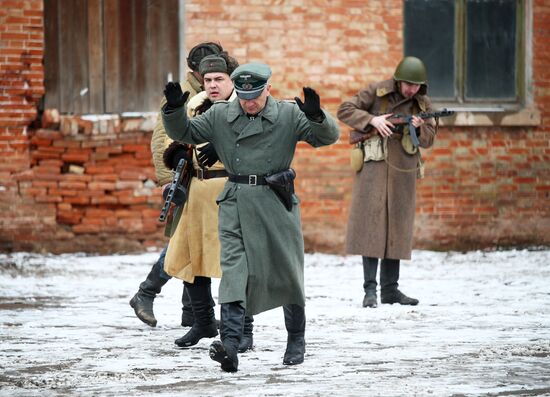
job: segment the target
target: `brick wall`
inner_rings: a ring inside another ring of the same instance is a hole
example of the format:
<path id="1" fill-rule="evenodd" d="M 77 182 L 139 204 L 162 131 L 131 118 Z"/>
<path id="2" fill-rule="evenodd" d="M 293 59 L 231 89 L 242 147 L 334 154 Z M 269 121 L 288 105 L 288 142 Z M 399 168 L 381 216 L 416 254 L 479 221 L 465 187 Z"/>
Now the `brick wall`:
<path id="1" fill-rule="evenodd" d="M 13 176 L 30 168 L 28 128 L 36 116 L 36 105 L 44 91 L 42 66 L 43 46 L 42 1 L 11 1 L 1 0 L 0 5 L 0 168 L 0 225 L 1 229 L 0 240 L 2 247 L 11 247 L 13 240 L 21 238 L 27 233 L 34 233 L 31 223 L 41 223 L 36 225 L 37 231 L 45 229 L 56 222 L 48 210 L 35 205 L 19 194 L 19 185 Z M 21 216 L 16 215 L 16 204 L 20 206 Z"/>
<path id="2" fill-rule="evenodd" d="M 36 109 L 43 91 L 42 53 L 43 49 L 42 1 L 0 1 L 0 155 L 0 250 L 99 251 L 128 251 L 163 245 L 162 226 L 155 221 L 161 204 L 159 190 L 151 185 L 154 176 L 149 149 L 152 119 L 83 120 L 78 117 L 61 117 L 52 112 L 37 116 Z M 446 127 L 441 129 L 434 149 L 423 152 L 427 163 L 426 178 L 420 182 L 417 199 L 416 247 L 436 249 L 468 249 L 499 245 L 533 245 L 550 243 L 550 172 L 550 130 L 545 124 L 549 117 L 550 93 L 550 10 L 543 0 L 535 1 L 533 16 L 533 81 L 534 107 L 540 111 L 541 124 L 534 127 Z M 365 2 L 356 0 L 295 2 L 226 0 L 217 2 L 186 1 L 186 49 L 203 40 L 218 41 L 243 63 L 249 61 L 265 61 L 273 67 L 273 96 L 280 98 L 291 98 L 299 94 L 302 86 L 310 85 L 320 92 L 323 106 L 334 114 L 339 104 L 370 82 L 389 77 L 402 53 L 402 2 L 398 0 Z M 316 150 L 300 144 L 293 164 L 298 173 L 297 190 L 302 201 L 302 217 L 307 250 L 342 253 L 353 175 L 349 167 L 348 130 L 343 126 L 343 136 L 338 144 Z"/>

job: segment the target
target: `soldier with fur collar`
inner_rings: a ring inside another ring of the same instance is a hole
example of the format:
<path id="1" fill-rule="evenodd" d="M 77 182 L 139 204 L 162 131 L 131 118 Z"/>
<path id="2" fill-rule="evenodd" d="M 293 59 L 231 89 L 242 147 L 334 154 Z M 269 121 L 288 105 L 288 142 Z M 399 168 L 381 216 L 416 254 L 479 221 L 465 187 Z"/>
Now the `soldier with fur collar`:
<path id="1" fill-rule="evenodd" d="M 193 176 L 190 183 L 187 202 L 184 207 L 181 218 L 174 233 L 171 238 L 165 260 L 165 271 L 172 276 L 182 279 L 191 298 L 191 303 L 195 317 L 195 322 L 191 330 L 174 342 L 181 347 L 194 346 L 200 339 L 217 336 L 217 332 L 214 314 L 214 303 L 211 293 L 211 278 L 221 278 L 220 257 L 220 249 L 218 235 L 218 207 L 215 200 L 225 185 L 227 173 L 223 165 L 219 160 L 212 144 L 207 143 L 192 147 Z M 190 118 L 206 112 L 218 102 L 232 101 L 236 97 L 230 75 L 238 65 L 236 60 L 223 52 L 219 55 L 207 56 L 201 61 L 199 71 L 204 80 L 205 90 L 192 98 L 187 104 L 187 113 Z M 252 315 L 245 318 L 244 335 L 239 346 L 239 351 L 243 352 L 251 348 L 253 344 L 252 336 L 253 320 Z M 179 160 L 177 153 L 186 152 L 188 145 L 173 142 L 166 153 L 165 162 L 173 168 Z"/>

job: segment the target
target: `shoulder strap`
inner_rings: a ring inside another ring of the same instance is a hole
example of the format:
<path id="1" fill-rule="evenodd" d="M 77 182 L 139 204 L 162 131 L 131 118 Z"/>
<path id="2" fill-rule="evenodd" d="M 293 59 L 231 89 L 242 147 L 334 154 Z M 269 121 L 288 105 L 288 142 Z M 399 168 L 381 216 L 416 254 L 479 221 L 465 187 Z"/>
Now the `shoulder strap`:
<path id="1" fill-rule="evenodd" d="M 381 104 L 380 109 L 380 114 L 386 114 L 387 112 L 389 102 L 388 97 L 388 95 L 385 95 L 380 97 Z"/>

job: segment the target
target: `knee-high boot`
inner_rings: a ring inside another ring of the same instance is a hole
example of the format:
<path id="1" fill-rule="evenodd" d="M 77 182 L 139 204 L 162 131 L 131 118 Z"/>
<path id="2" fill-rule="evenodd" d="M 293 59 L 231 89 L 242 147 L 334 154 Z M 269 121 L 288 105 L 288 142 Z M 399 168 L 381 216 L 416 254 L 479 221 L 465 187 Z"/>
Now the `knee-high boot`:
<path id="1" fill-rule="evenodd" d="M 174 342 L 181 347 L 187 347 L 192 346 L 198 343 L 201 338 L 210 338 L 218 335 L 214 312 L 214 302 L 211 295 L 211 279 L 207 277 L 196 277 L 193 284 L 185 282 L 185 286 L 190 296 L 195 322 L 189 331 L 182 337 Z"/>
<path id="2" fill-rule="evenodd" d="M 133 296 L 129 303 L 134 310 L 137 317 L 142 321 L 151 327 L 155 327 L 157 323 L 153 310 L 153 302 L 156 296 L 171 277 L 164 272 L 164 259 L 166 252 L 166 247 L 161 253 L 156 263 L 152 267 L 146 279 L 140 284 L 138 292 Z"/>
<path id="3" fill-rule="evenodd" d="M 398 284 L 400 268 L 400 261 L 393 259 L 383 259 L 381 262 L 380 278 L 381 290 L 381 303 L 388 304 L 398 303 L 404 305 L 416 305 L 420 302 L 417 299 L 411 298 L 402 293 L 398 288 Z"/>
<path id="4" fill-rule="evenodd" d="M 183 285 L 182 298 L 182 314 L 181 323 L 182 327 L 189 327 L 193 326 L 194 320 L 193 310 L 191 303 L 191 299 L 187 290 L 184 281 Z"/>
<path id="5" fill-rule="evenodd" d="M 363 307 L 377 307 L 377 295 L 376 291 L 377 285 L 376 278 L 378 266 L 378 258 L 362 256 L 363 264 L 364 282 L 363 286 L 365 294 L 363 301 Z"/>
<path id="6" fill-rule="evenodd" d="M 303 363 L 305 351 L 305 327 L 306 323 L 305 314 L 305 308 L 296 304 L 292 304 L 283 306 L 285 325 L 288 333 L 287 340 L 287 345 L 283 361 L 283 365 L 295 365 Z"/>
<path id="7" fill-rule="evenodd" d="M 238 353 L 243 353 L 249 350 L 253 349 L 253 323 L 254 319 L 253 316 L 245 316 L 244 320 L 244 324 L 243 333 L 238 349 Z"/>
<path id="8" fill-rule="evenodd" d="M 239 302 L 221 303 L 221 310 L 220 331 L 221 341 L 216 341 L 211 344 L 209 352 L 211 359 L 220 363 L 223 371 L 230 372 L 236 372 L 238 369 L 238 348 L 242 337 L 244 324 L 245 310 L 243 306 Z"/>

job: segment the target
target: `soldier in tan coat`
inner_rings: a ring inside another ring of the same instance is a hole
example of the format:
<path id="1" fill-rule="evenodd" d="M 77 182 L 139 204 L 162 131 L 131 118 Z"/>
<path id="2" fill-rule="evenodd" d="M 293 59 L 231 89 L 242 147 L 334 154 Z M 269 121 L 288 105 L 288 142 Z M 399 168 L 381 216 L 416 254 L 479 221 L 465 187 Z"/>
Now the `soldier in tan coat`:
<path id="1" fill-rule="evenodd" d="M 419 300 L 405 296 L 398 288 L 400 259 L 411 259 L 415 206 L 416 181 L 420 158 L 419 148 L 412 146 L 408 126 L 394 126 L 388 118 L 393 114 L 408 115 L 431 111 L 431 103 L 427 95 L 427 75 L 423 62 L 417 58 L 407 56 L 398 65 L 392 79 L 373 84 L 340 105 L 337 115 L 340 120 L 356 130 L 373 135 L 366 141 L 364 157 L 365 162 L 355 178 L 347 232 L 346 245 L 347 253 L 362 255 L 363 261 L 365 296 L 363 302 L 364 307 L 377 307 L 376 278 L 379 257 L 381 260 L 380 281 L 381 289 L 381 303 L 416 305 Z M 433 119 L 424 120 L 413 116 L 412 123 L 416 128 L 420 147 L 429 149 L 433 144 L 436 131 Z"/>
<path id="2" fill-rule="evenodd" d="M 220 265 L 220 243 L 218 237 L 218 206 L 216 201 L 227 180 L 227 171 L 219 160 L 211 142 L 194 146 L 192 152 L 193 172 L 189 187 L 188 198 L 175 232 L 170 240 L 166 256 L 164 268 L 167 273 L 184 281 L 185 287 L 189 293 L 195 319 L 193 327 L 183 336 L 175 341 L 178 346 L 187 347 L 195 345 L 202 338 L 214 337 L 218 334 L 214 314 L 214 303 L 211 293 L 211 278 L 221 278 L 222 273 Z M 236 97 L 230 75 L 239 65 L 235 59 L 223 53 L 206 57 L 200 62 L 199 71 L 204 81 L 205 90 L 192 98 L 186 105 L 188 117 L 192 118 L 204 113 L 217 103 L 233 101 Z M 253 347 L 253 316 L 245 316 L 243 337 L 239 345 L 239 352 L 243 352 Z M 165 161 L 174 169 L 180 157 L 169 153 L 186 152 L 187 145 L 173 141 L 165 155 Z"/>
<path id="3" fill-rule="evenodd" d="M 164 264 L 167 247 L 165 248 L 145 279 L 140 285 L 138 291 L 130 301 L 130 305 L 134 310 L 137 317 L 146 324 L 155 327 L 157 323 L 153 310 L 153 301 L 164 285 L 172 277 L 164 271 Z M 199 71 L 199 64 L 206 55 L 219 54 L 223 49 L 219 44 L 210 42 L 203 42 L 192 48 L 188 55 L 187 63 L 190 70 L 186 76 L 186 80 L 182 83 L 190 94 L 190 99 L 203 90 L 203 81 Z M 160 114 L 152 135 L 151 147 L 158 186 L 167 186 L 173 178 L 173 171 L 164 165 L 163 154 L 172 141 L 166 134 Z M 194 319 L 189 296 L 184 288 L 182 295 L 182 326 L 193 326 Z M 166 101 L 163 97 L 161 104 L 161 108 Z M 170 224 L 166 230 L 170 235 Z"/>

